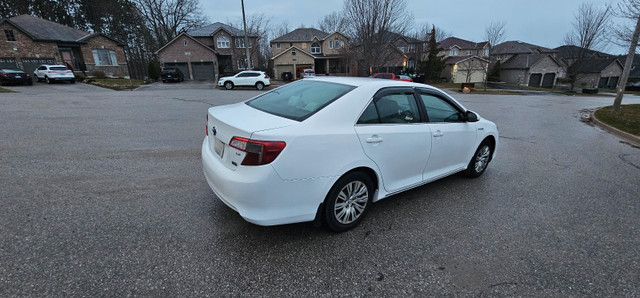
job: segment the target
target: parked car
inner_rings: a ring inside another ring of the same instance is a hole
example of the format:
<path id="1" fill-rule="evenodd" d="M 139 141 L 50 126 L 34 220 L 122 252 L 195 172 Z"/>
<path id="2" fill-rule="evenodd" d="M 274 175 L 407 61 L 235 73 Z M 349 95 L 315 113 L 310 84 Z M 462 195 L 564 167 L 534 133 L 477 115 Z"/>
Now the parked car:
<path id="1" fill-rule="evenodd" d="M 625 91 L 640 91 L 640 81 L 637 82 L 632 83 L 626 84 Z"/>
<path id="2" fill-rule="evenodd" d="M 230 90 L 237 86 L 252 86 L 259 90 L 263 90 L 265 86 L 270 86 L 270 78 L 265 72 L 259 71 L 252 71 L 242 71 L 233 76 L 225 77 L 220 78 L 218 82 L 218 86 L 222 87 L 223 86 L 228 90 Z"/>
<path id="3" fill-rule="evenodd" d="M 163 83 L 165 83 L 169 81 L 180 82 L 184 81 L 184 75 L 179 68 L 163 68 L 161 72 L 161 78 Z"/>
<path id="4" fill-rule="evenodd" d="M 202 146 L 202 158 L 204 174 L 209 185 L 218 198 L 250 222 L 259 225 L 274 225 L 309 221 L 324 222 L 331 230 L 339 232 L 353 228 L 360 222 L 374 202 L 404 191 L 458 172 L 474 177 L 482 175 L 495 154 L 499 139 L 496 125 L 466 108 L 446 93 L 436 88 L 423 84 L 366 78 L 318 77 L 293 82 L 240 103 L 209 108 L 207 113 L 206 132 Z"/>
<path id="5" fill-rule="evenodd" d="M 33 81 L 30 74 L 26 73 L 19 69 L 0 69 L 0 85 L 17 84 L 24 85 L 22 84 L 32 85 Z"/>
<path id="6" fill-rule="evenodd" d="M 302 78 L 308 78 L 315 77 L 316 75 L 314 70 L 312 69 L 304 69 L 302 73 Z"/>
<path id="7" fill-rule="evenodd" d="M 410 77 L 401 75 L 397 75 L 392 73 L 376 73 L 371 76 L 374 78 L 388 79 L 392 80 L 403 81 L 412 82 L 412 80 Z"/>
<path id="8" fill-rule="evenodd" d="M 281 79 L 285 81 L 291 81 L 293 78 L 293 73 L 291 72 L 283 72 L 281 75 Z"/>
<path id="9" fill-rule="evenodd" d="M 56 81 L 68 81 L 75 84 L 75 76 L 72 70 L 67 67 L 63 65 L 43 64 L 38 67 L 34 72 L 34 77 L 38 82 L 43 80 L 50 84 Z"/>

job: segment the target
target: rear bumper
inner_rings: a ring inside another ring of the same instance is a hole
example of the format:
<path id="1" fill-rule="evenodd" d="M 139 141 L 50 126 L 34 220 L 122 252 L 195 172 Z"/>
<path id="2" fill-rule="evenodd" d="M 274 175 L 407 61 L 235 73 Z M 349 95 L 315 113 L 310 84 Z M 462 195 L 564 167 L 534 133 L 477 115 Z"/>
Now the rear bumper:
<path id="1" fill-rule="evenodd" d="M 210 149 L 208 137 L 205 137 L 202 147 L 202 158 L 204 175 L 209 185 L 218 198 L 231 208 L 236 211 L 247 221 L 259 225 L 266 226 L 310 221 L 314 220 L 318 206 L 323 201 L 325 196 L 324 189 L 327 183 L 327 179 L 310 179 L 287 181 L 281 179 L 271 165 L 257 166 L 239 166 L 236 170 L 232 170 L 223 165 L 219 157 Z"/>

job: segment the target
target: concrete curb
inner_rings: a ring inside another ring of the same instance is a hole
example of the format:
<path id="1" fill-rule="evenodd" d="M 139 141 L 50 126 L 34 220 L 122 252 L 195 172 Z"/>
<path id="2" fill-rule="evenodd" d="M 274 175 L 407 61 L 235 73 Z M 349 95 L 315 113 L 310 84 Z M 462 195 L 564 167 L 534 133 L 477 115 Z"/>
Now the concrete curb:
<path id="1" fill-rule="evenodd" d="M 591 112 L 590 116 L 591 120 L 591 122 L 605 130 L 621 138 L 636 144 L 636 145 L 640 145 L 640 137 L 631 134 L 620 130 L 616 128 L 602 122 L 595 117 L 595 111 L 596 111 L 603 108 L 599 108 Z M 608 107 L 603 107 L 606 108 Z"/>

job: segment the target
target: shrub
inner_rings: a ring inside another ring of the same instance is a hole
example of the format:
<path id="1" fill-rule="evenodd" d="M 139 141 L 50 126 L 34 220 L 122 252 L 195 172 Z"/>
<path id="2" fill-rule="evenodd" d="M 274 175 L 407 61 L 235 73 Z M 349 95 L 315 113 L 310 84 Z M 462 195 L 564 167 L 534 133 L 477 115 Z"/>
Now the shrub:
<path id="1" fill-rule="evenodd" d="M 151 61 L 148 64 L 148 77 L 154 80 L 158 80 L 160 76 L 160 68 L 157 62 Z"/>
<path id="2" fill-rule="evenodd" d="M 79 73 L 75 74 L 75 77 L 76 81 L 81 82 L 82 82 L 87 78 L 82 74 L 77 74 Z"/>
<path id="3" fill-rule="evenodd" d="M 107 76 L 105 72 L 101 70 L 96 70 L 92 72 L 92 76 L 95 78 L 104 79 L 102 78 L 107 78 Z"/>

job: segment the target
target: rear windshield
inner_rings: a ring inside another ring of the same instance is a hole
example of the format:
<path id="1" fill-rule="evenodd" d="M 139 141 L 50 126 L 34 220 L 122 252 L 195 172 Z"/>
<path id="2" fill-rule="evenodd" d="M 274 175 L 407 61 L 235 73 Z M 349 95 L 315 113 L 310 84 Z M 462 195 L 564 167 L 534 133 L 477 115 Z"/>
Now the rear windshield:
<path id="1" fill-rule="evenodd" d="M 5 73 L 23 73 L 23 71 L 18 69 L 0 69 L 0 71 L 4 72 Z"/>
<path id="2" fill-rule="evenodd" d="M 50 70 L 70 70 L 66 67 L 50 67 Z"/>
<path id="3" fill-rule="evenodd" d="M 291 83 L 277 89 L 264 94 L 245 103 L 248 105 L 262 111 L 279 116 L 298 121 L 303 121 L 332 102 L 355 88 L 355 86 L 344 85 L 336 83 L 324 82 L 302 80 L 297 82 Z"/>

